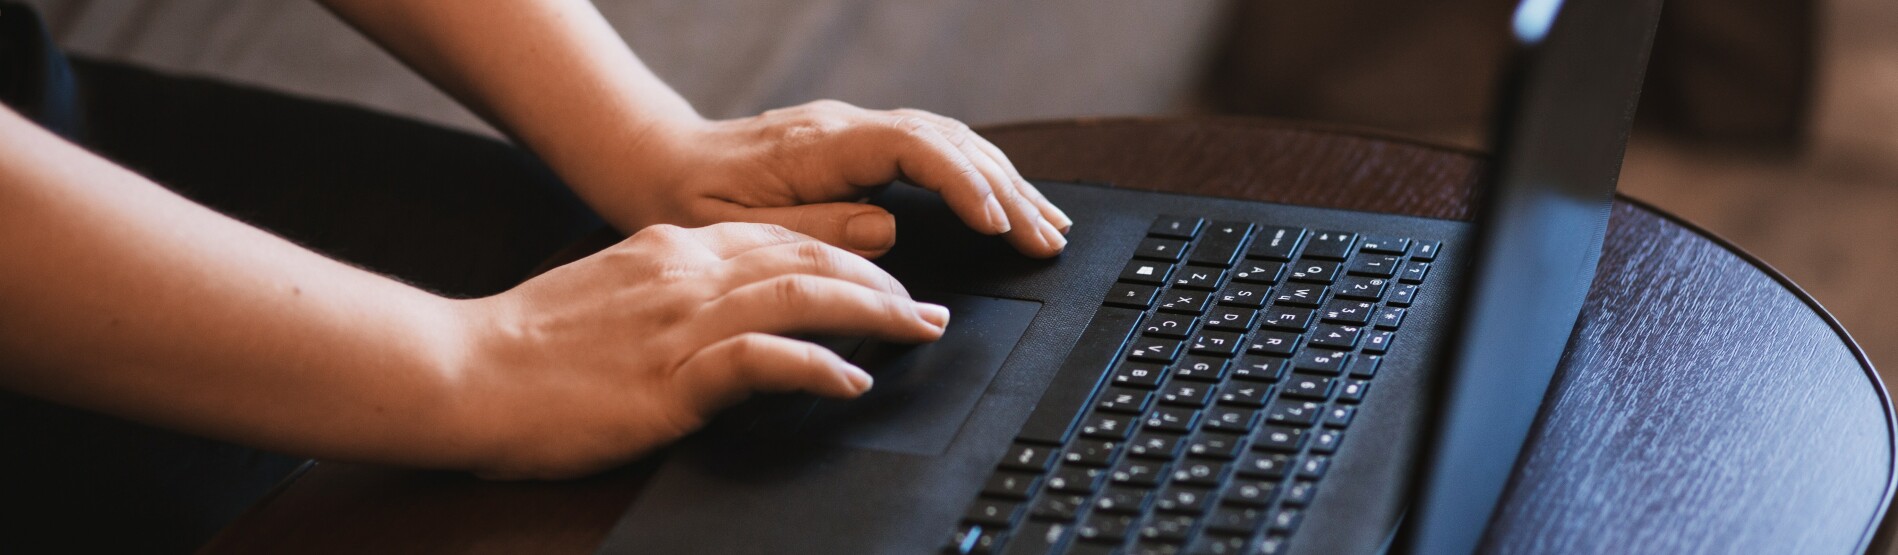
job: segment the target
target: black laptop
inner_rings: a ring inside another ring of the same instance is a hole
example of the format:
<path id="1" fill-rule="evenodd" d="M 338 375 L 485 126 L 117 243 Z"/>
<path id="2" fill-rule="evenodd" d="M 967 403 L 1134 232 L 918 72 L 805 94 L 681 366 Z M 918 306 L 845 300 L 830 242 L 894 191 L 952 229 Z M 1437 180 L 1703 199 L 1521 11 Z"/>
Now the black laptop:
<path id="1" fill-rule="evenodd" d="M 792 395 L 760 397 L 734 408 L 673 448 L 604 544 L 601 553 L 1007 553 L 1465 553 L 1477 550 L 1573 327 L 1599 257 L 1619 167 L 1659 9 L 1659 0 L 1526 0 L 1513 15 L 1516 52 L 1499 87 L 1492 166 L 1476 223 L 1116 189 L 1101 185 L 1037 182 L 1039 188 L 1079 222 L 1058 261 L 1033 261 L 963 227 L 935 196 L 912 187 L 893 187 L 872 200 L 896 214 L 903 241 L 879 262 L 920 298 L 950 306 L 954 319 L 941 341 L 916 347 L 834 337 L 824 343 L 876 375 L 875 389 L 851 402 Z"/>

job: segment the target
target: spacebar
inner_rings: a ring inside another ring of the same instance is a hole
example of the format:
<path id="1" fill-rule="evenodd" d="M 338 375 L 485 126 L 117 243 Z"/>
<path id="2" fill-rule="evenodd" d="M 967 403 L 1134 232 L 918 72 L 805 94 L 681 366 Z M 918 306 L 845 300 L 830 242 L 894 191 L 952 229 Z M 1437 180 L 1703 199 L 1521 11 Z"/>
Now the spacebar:
<path id="1" fill-rule="evenodd" d="M 1045 391 L 1018 437 L 1020 441 L 1038 442 L 1059 445 L 1065 443 L 1081 408 L 1100 386 L 1142 314 L 1141 310 L 1104 306 L 1095 315 Z"/>

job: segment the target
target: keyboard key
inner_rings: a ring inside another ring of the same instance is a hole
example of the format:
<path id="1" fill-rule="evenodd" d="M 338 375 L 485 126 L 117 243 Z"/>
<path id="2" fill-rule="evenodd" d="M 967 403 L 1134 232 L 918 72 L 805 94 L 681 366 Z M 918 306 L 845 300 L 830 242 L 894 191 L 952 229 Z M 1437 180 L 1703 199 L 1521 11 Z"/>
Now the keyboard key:
<path id="1" fill-rule="evenodd" d="M 1290 398 L 1296 398 L 1322 401 L 1328 399 L 1334 384 L 1332 379 L 1302 374 L 1295 374 L 1285 383 L 1284 396 Z"/>
<path id="2" fill-rule="evenodd" d="M 1231 362 L 1225 358 L 1201 356 L 1188 356 L 1174 366 L 1173 373 L 1174 377 L 1181 379 L 1215 382 L 1222 381 Z"/>
<path id="3" fill-rule="evenodd" d="M 1251 330 L 1256 323 L 1258 311 L 1252 308 L 1229 306 L 1219 306 L 1212 309 L 1205 318 L 1207 328 L 1225 331 L 1245 332 Z"/>
<path id="4" fill-rule="evenodd" d="M 1222 406 L 1209 410 L 1202 422 L 1202 426 L 1207 429 L 1235 433 L 1249 433 L 1255 425 L 1258 419 L 1256 411 L 1251 409 Z"/>
<path id="5" fill-rule="evenodd" d="M 1222 500 L 1225 504 L 1263 507 L 1271 503 L 1277 494 L 1278 486 L 1274 481 L 1240 479 L 1233 482 L 1225 489 Z"/>
<path id="6" fill-rule="evenodd" d="M 1263 310 L 1260 327 L 1293 331 L 1303 331 L 1308 329 L 1316 313 L 1313 309 L 1281 306 L 1276 305 Z"/>
<path id="7" fill-rule="evenodd" d="M 1308 307 L 1318 307 L 1329 289 L 1325 286 L 1305 284 L 1288 283 L 1278 288 L 1273 299 L 1277 305 Z"/>
<path id="8" fill-rule="evenodd" d="M 1147 416 L 1145 423 L 1148 430 L 1160 431 L 1184 434 L 1191 431 L 1197 422 L 1198 414 L 1197 410 L 1189 408 L 1163 407 L 1155 407 Z"/>
<path id="9" fill-rule="evenodd" d="M 1079 511 L 1088 504 L 1088 497 L 1084 495 L 1048 492 L 1038 497 L 1030 514 L 1031 518 L 1042 520 L 1051 520 L 1065 522 L 1071 522 L 1077 518 Z"/>
<path id="10" fill-rule="evenodd" d="M 1239 455 L 1245 436 L 1227 433 L 1208 431 L 1203 431 L 1194 436 L 1187 444 L 1186 453 L 1192 456 L 1223 460 L 1231 460 Z"/>
<path id="11" fill-rule="evenodd" d="M 1339 391 L 1338 401 L 1348 403 L 1361 403 L 1368 389 L 1370 382 L 1362 379 L 1355 379 L 1344 382 Z"/>
<path id="12" fill-rule="evenodd" d="M 1265 384 L 1236 380 L 1223 385 L 1218 394 L 1220 404 L 1240 407 L 1255 408 L 1263 407 L 1265 399 L 1270 392 L 1271 386 Z"/>
<path id="13" fill-rule="evenodd" d="M 1377 254 L 1366 254 L 1357 257 L 1348 268 L 1348 273 L 1355 275 L 1385 278 L 1393 277 L 1398 270 L 1398 266 L 1402 261 L 1401 257 Z"/>
<path id="14" fill-rule="evenodd" d="M 1329 324 L 1324 324 L 1317 327 L 1311 335 L 1310 345 L 1325 348 L 1343 350 L 1350 350 L 1355 348 L 1362 333 L 1360 327 Z"/>
<path id="15" fill-rule="evenodd" d="M 1358 357 L 1349 364 L 1349 375 L 1354 378 L 1365 379 L 1373 378 L 1376 374 L 1381 364 L 1381 356 L 1373 355 Z"/>
<path id="16" fill-rule="evenodd" d="M 1293 426 L 1302 428 L 1309 427 L 1316 422 L 1320 416 L 1323 406 L 1312 402 L 1287 399 L 1281 399 L 1273 402 L 1267 414 L 1267 420 L 1272 423 Z"/>
<path id="17" fill-rule="evenodd" d="M 1155 364 L 1129 361 L 1122 364 L 1116 369 L 1111 379 L 1112 384 L 1121 386 L 1148 389 L 1156 388 L 1165 374 L 1165 367 Z"/>
<path id="18" fill-rule="evenodd" d="M 1118 443 L 1103 440 L 1089 439 L 1079 439 L 1070 443 L 1063 455 L 1063 461 L 1068 465 L 1073 465 L 1103 467 L 1107 466 L 1112 460 L 1119 447 Z"/>
<path id="19" fill-rule="evenodd" d="M 1284 454 L 1259 451 L 1252 451 L 1241 458 L 1237 466 L 1237 470 L 1241 475 L 1268 479 L 1276 479 L 1284 477 L 1290 470 L 1291 462 L 1290 456 Z"/>
<path id="20" fill-rule="evenodd" d="M 1146 319 L 1140 326 L 1140 330 L 1144 335 L 1164 338 L 1183 339 L 1189 336 L 1198 321 L 1194 316 L 1163 313 L 1155 313 Z"/>
<path id="21" fill-rule="evenodd" d="M 1149 489 L 1158 486 L 1160 480 L 1164 475 L 1166 462 L 1128 458 L 1119 463 L 1110 474 L 1110 478 L 1114 483 L 1144 489 Z M 1130 448 L 1129 453 L 1134 452 Z"/>
<path id="22" fill-rule="evenodd" d="M 1203 514 L 1211 500 L 1210 490 L 1203 488 L 1189 487 L 1175 484 L 1165 487 L 1154 500 L 1154 506 L 1156 510 L 1170 513 Z"/>
<path id="23" fill-rule="evenodd" d="M 1257 236 L 1247 252 L 1247 258 L 1282 261 L 1290 260 L 1292 255 L 1307 234 L 1303 228 L 1295 228 L 1272 226 L 1266 226 L 1259 229 Z"/>
<path id="24" fill-rule="evenodd" d="M 1019 518 L 1023 506 L 1018 502 L 1009 500 L 978 498 L 967 511 L 964 516 L 964 522 L 1006 528 Z"/>
<path id="25" fill-rule="evenodd" d="M 1097 398 L 1095 407 L 1103 411 L 1136 414 L 1141 414 L 1145 412 L 1152 398 L 1151 392 L 1131 388 L 1113 387 L 1105 391 Z"/>
<path id="26" fill-rule="evenodd" d="M 1175 434 L 1141 431 L 1127 446 L 1127 453 L 1131 456 L 1170 460 L 1178 457 L 1183 447 L 1183 436 Z"/>
<path id="27" fill-rule="evenodd" d="M 986 526 L 978 524 L 967 524 L 960 527 L 952 537 L 949 544 L 948 552 L 963 555 L 985 555 L 993 553 L 1003 540 L 1004 529 L 993 526 Z"/>
<path id="28" fill-rule="evenodd" d="M 1419 284 L 1423 282 L 1430 269 L 1430 264 L 1425 262 L 1416 261 L 1412 261 L 1404 265 L 1398 277 L 1403 283 L 1414 284 Z"/>
<path id="29" fill-rule="evenodd" d="M 1289 355 L 1296 350 L 1301 335 L 1295 333 L 1271 331 L 1261 331 L 1254 335 L 1248 347 L 1248 353 L 1276 355 L 1284 356 Z"/>
<path id="30" fill-rule="evenodd" d="M 1361 276 L 1348 276 L 1339 282 L 1336 288 L 1336 298 L 1370 301 L 1374 302 L 1381 299 L 1384 293 L 1388 289 L 1389 279 Z"/>
<path id="31" fill-rule="evenodd" d="M 1211 298 L 1211 292 L 1184 289 L 1170 289 L 1158 297 L 1159 308 L 1166 311 L 1198 315 L 1204 313 Z"/>
<path id="32" fill-rule="evenodd" d="M 1269 517 L 1268 523 L 1272 531 L 1288 533 L 1296 529 L 1302 520 L 1302 513 L 1299 509 L 1287 508 L 1280 508 Z M 1255 553 L 1265 553 L 1263 547 Z"/>
<path id="33" fill-rule="evenodd" d="M 1335 453 L 1342 438 L 1343 430 L 1335 428 L 1324 428 L 1312 436 L 1311 444 L 1311 449 L 1313 453 L 1324 454 L 1330 454 Z"/>
<path id="34" fill-rule="evenodd" d="M 1312 234 L 1303 256 L 1336 260 L 1343 260 L 1351 254 L 1357 240 L 1357 234 L 1349 232 L 1327 231 L 1319 231 Z"/>
<path id="35" fill-rule="evenodd" d="M 1171 514 L 1158 514 L 1150 516 L 1138 533 L 1141 538 L 1157 542 L 1170 543 L 1182 543 L 1189 537 L 1198 520 L 1192 515 Z"/>
<path id="36" fill-rule="evenodd" d="M 1232 279 L 1239 282 L 1252 283 L 1271 284 L 1277 281 L 1283 272 L 1285 264 L 1281 262 L 1276 262 L 1253 260 L 1248 260 L 1241 263 L 1232 274 Z"/>
<path id="37" fill-rule="evenodd" d="M 1213 385 L 1202 382 L 1180 380 L 1176 378 L 1168 383 L 1157 392 L 1157 396 L 1161 403 L 1199 408 L 1206 406 L 1211 398 Z"/>
<path id="38" fill-rule="evenodd" d="M 1260 285 L 1237 283 L 1233 283 L 1225 287 L 1218 296 L 1218 301 L 1220 305 L 1235 306 L 1255 309 L 1263 306 L 1268 299 L 1271 291 L 1270 287 Z"/>
<path id="39" fill-rule="evenodd" d="M 1187 245 L 1185 241 L 1171 239 L 1153 238 L 1142 239 L 1136 249 L 1135 257 L 1172 263 L 1179 262 Z"/>
<path id="40" fill-rule="evenodd" d="M 1416 243 L 1415 249 L 1411 254 L 1411 259 L 1419 261 L 1432 261 L 1439 256 L 1439 250 L 1442 243 L 1435 241 L 1420 241 Z"/>
<path id="41" fill-rule="evenodd" d="M 1409 238 L 1377 237 L 1365 236 L 1360 249 L 1365 252 L 1399 255 L 1405 254 L 1409 250 L 1410 242 Z"/>
<path id="42" fill-rule="evenodd" d="M 1390 292 L 1389 297 L 1386 301 L 1388 305 L 1398 307 L 1407 307 L 1414 304 L 1419 287 L 1413 284 L 1401 284 L 1393 287 Z"/>
<path id="43" fill-rule="evenodd" d="M 1254 449 L 1274 451 L 1288 453 L 1297 453 L 1303 446 L 1306 436 L 1304 430 L 1277 426 L 1267 426 L 1255 435 L 1253 446 Z"/>
<path id="44" fill-rule="evenodd" d="M 1172 473 L 1172 483 L 1186 485 L 1209 486 L 1215 485 L 1223 480 L 1228 470 L 1225 463 L 1217 461 L 1198 459 L 1189 459 L 1176 465 Z"/>
<path id="45" fill-rule="evenodd" d="M 1177 358 L 1181 351 L 1182 343 L 1177 340 L 1145 336 L 1143 335 L 1129 346 L 1128 355 L 1129 359 L 1153 362 L 1171 362 Z"/>
<path id="46" fill-rule="evenodd" d="M 1135 260 L 1128 263 L 1119 276 L 1119 282 L 1155 285 L 1162 285 L 1166 283 L 1173 270 L 1173 265 L 1163 263 L 1139 260 Z"/>
<path id="47" fill-rule="evenodd" d="M 1230 267 L 1237 258 L 1241 247 L 1252 229 L 1252 224 L 1241 222 L 1213 222 L 1202 231 L 1202 236 L 1189 258 L 1193 263 L 1223 267 Z"/>
<path id="48" fill-rule="evenodd" d="M 1203 224 L 1203 219 L 1198 217 L 1184 216 L 1163 216 L 1158 217 L 1150 227 L 1147 234 L 1151 237 L 1159 237 L 1181 239 L 1191 239 L 1197 236 Z"/>
<path id="49" fill-rule="evenodd" d="M 1059 552 L 1070 539 L 1072 527 L 1067 524 L 1072 519 L 1065 519 L 1059 522 L 1037 521 L 1030 521 L 1010 531 L 999 555 L 1042 555 Z"/>
<path id="50" fill-rule="evenodd" d="M 1257 555 L 1256 549 L 1249 548 L 1250 539 L 1246 536 L 1234 535 L 1215 532 L 1211 532 L 1200 536 L 1191 543 L 1187 549 L 1186 555 Z"/>
<path id="51" fill-rule="evenodd" d="M 1342 374 L 1348 362 L 1351 358 L 1351 354 L 1319 350 L 1308 350 L 1299 353 L 1292 361 L 1293 368 L 1299 372 L 1335 376 Z"/>
<path id="52" fill-rule="evenodd" d="M 1285 490 L 1284 504 L 1290 506 L 1307 506 L 1315 495 L 1316 482 L 1304 480 L 1299 480 L 1291 483 Z"/>
<path id="53" fill-rule="evenodd" d="M 1127 514 L 1138 514 L 1145 510 L 1147 504 L 1152 495 L 1150 491 L 1139 489 L 1123 487 L 1109 487 L 1094 501 L 1094 507 L 1096 511 Z"/>
<path id="54" fill-rule="evenodd" d="M 1378 330 L 1372 332 L 1366 336 L 1363 351 L 1370 354 L 1382 354 L 1389 350 L 1394 338 L 1394 332 L 1387 330 Z"/>
<path id="55" fill-rule="evenodd" d="M 1263 524 L 1264 513 L 1261 509 L 1246 507 L 1222 506 L 1214 510 L 1206 519 L 1207 530 L 1234 533 L 1250 533 Z"/>
<path id="56" fill-rule="evenodd" d="M 1284 373 L 1289 364 L 1288 359 L 1277 357 L 1248 355 L 1239 359 L 1233 370 L 1233 378 L 1241 380 L 1258 381 L 1270 383 L 1278 380 Z"/>
<path id="57" fill-rule="evenodd" d="M 1107 474 L 1104 469 L 1063 465 L 1046 479 L 1047 488 L 1052 491 L 1080 494 L 1093 492 L 1097 490 Z"/>
<path id="58" fill-rule="evenodd" d="M 1368 324 L 1372 315 L 1376 308 L 1376 304 L 1360 301 L 1339 299 L 1329 302 L 1321 312 L 1324 320 L 1328 322 L 1342 323 L 1362 326 Z"/>
<path id="59" fill-rule="evenodd" d="M 1118 543 L 1123 542 L 1130 531 L 1134 521 L 1134 516 L 1097 512 L 1092 514 L 1080 525 L 1076 527 L 1075 532 L 1077 538 L 1084 541 L 1108 543 Z"/>
<path id="60" fill-rule="evenodd" d="M 1000 466 L 1004 468 L 1026 470 L 1038 473 L 1046 471 L 1056 459 L 1057 448 L 1021 443 L 1016 443 L 1010 447 L 1009 451 L 1003 457 Z"/>
<path id="61" fill-rule="evenodd" d="M 1297 472 L 1297 476 L 1302 479 L 1308 479 L 1315 480 L 1322 477 L 1329 467 L 1329 457 L 1321 455 L 1313 455 L 1305 458 L 1300 464 Z"/>
<path id="62" fill-rule="evenodd" d="M 1210 290 L 1216 290 L 1224 283 L 1226 270 L 1222 268 L 1189 265 L 1178 271 L 1173 277 L 1172 284 L 1177 288 L 1184 288 Z"/>
<path id="63" fill-rule="evenodd" d="M 1406 314 L 1406 309 L 1395 307 L 1388 306 L 1379 308 L 1373 317 L 1373 323 L 1377 328 L 1391 330 L 1397 329 L 1401 324 Z"/>
<path id="64" fill-rule="evenodd" d="M 1151 306 L 1157 293 L 1157 289 L 1151 286 L 1125 283 L 1116 283 L 1111 287 L 1104 302 L 1109 305 L 1141 309 L 1146 309 Z"/>
<path id="65" fill-rule="evenodd" d="M 1288 279 L 1293 280 L 1313 283 L 1330 284 L 1337 278 L 1340 266 L 1339 262 L 1305 258 L 1290 267 Z"/>
<path id="66" fill-rule="evenodd" d="M 1194 337 L 1190 344 L 1190 351 L 1195 354 L 1220 356 L 1229 358 L 1237 355 L 1239 351 L 1244 345 L 1243 337 L 1240 333 L 1213 331 L 1202 331 Z"/>
<path id="67" fill-rule="evenodd" d="M 1084 436 L 1104 439 L 1121 440 L 1125 439 L 1129 434 L 1137 417 L 1130 415 L 1123 415 L 1097 412 L 1082 421 L 1079 431 Z"/>
<path id="68" fill-rule="evenodd" d="M 987 497 L 1005 499 L 1027 499 L 1039 484 L 1040 476 L 1033 474 L 1003 471 L 994 473 L 986 483 L 982 491 L 982 495 Z"/>
<path id="69" fill-rule="evenodd" d="M 1355 406 L 1347 405 L 1336 405 L 1327 409 L 1324 416 L 1323 421 L 1324 426 L 1332 428 L 1342 428 L 1347 427 L 1354 417 L 1357 410 Z"/>

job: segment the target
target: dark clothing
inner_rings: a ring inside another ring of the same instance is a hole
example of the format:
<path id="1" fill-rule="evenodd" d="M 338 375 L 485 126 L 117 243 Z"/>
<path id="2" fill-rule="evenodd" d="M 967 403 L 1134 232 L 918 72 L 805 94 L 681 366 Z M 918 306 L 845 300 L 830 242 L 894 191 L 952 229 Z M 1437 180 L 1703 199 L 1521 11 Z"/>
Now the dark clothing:
<path id="1" fill-rule="evenodd" d="M 445 295 L 469 297 L 498 293 L 517 283 L 551 253 L 604 225 L 536 159 L 510 144 L 341 104 L 315 101 L 203 79 L 174 77 L 111 63 L 64 58 L 48 39 L 37 17 L 25 7 L 0 3 L 0 100 L 26 117 L 199 203 L 338 259 Z M 202 439 L 0 391 L 0 552 L 183 552 L 193 550 L 302 463 L 303 459 Z"/>

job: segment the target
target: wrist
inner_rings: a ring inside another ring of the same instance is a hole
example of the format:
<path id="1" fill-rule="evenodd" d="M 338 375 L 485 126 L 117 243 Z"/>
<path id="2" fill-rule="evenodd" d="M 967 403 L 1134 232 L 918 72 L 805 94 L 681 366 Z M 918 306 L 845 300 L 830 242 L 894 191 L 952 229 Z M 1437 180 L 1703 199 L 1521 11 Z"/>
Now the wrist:
<path id="1" fill-rule="evenodd" d="M 680 208 L 666 205 L 662 192 L 676 186 L 694 163 L 696 146 L 716 122 L 690 113 L 647 117 L 601 128 L 597 132 L 571 135 L 579 145 L 566 148 L 554 147 L 540 149 L 549 164 L 570 188 L 598 214 L 617 229 L 628 234 L 650 225 L 667 221 L 667 214 Z"/>

